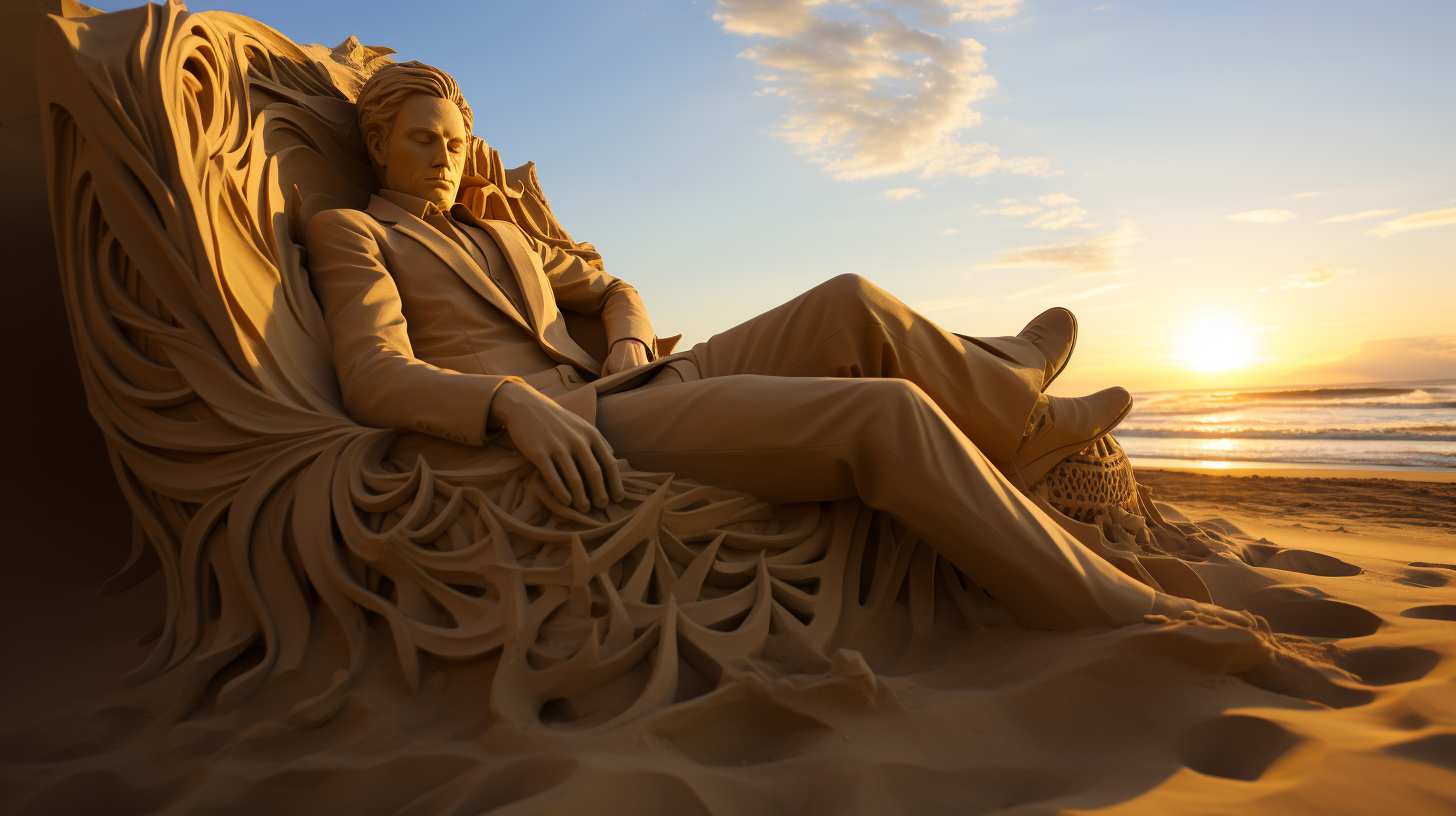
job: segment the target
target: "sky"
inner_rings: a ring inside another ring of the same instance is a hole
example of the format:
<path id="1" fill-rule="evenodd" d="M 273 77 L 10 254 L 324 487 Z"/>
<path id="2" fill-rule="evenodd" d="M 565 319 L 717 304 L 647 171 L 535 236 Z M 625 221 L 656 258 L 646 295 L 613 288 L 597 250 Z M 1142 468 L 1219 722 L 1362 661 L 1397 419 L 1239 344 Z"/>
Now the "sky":
<path id="1" fill-rule="evenodd" d="M 475 132 L 500 151 L 507 167 L 534 161 L 555 213 L 576 239 L 595 243 L 611 272 L 641 290 L 658 333 L 699 342 L 842 272 L 863 275 L 951 330 L 974 335 L 1012 335 L 1046 307 L 1066 306 L 1079 316 L 1076 356 L 1052 392 L 1075 395 L 1117 384 L 1135 391 L 1456 377 L 1456 62 L 1449 57 L 1456 2 L 1226 1 L 1222 2 L 993 0 L 623 0 L 454 3 L 225 0 L 188 4 L 193 11 L 220 8 L 260 20 L 300 43 L 335 45 L 351 35 L 452 72 L 475 111 Z M 104 11 L 134 4 L 99 2 Z"/>

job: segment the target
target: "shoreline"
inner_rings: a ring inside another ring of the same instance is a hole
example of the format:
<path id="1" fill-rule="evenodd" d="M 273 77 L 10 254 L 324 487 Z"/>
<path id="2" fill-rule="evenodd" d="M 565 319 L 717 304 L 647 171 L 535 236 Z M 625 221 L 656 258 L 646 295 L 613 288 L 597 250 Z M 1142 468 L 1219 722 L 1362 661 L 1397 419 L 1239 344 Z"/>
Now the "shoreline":
<path id="1" fill-rule="evenodd" d="M 1389 466 L 1355 466 L 1270 462 L 1238 462 L 1211 460 L 1184 460 L 1160 458 L 1129 457 L 1135 471 L 1158 471 L 1187 473 L 1210 476 L 1289 478 L 1349 479 L 1368 480 L 1373 479 L 1441 483 L 1456 483 L 1456 469 L 1429 469 Z"/>
<path id="2" fill-rule="evenodd" d="M 1450 543 L 1456 535 L 1456 481 L 1438 482 L 1398 477 L 1382 471 L 1321 471 L 1310 474 L 1295 469 L 1249 472 L 1134 469 L 1139 483 L 1149 489 L 1156 501 L 1170 503 L 1194 520 L 1228 519 L 1254 537 L 1269 539 L 1281 546 L 1302 545 L 1329 549 L 1331 541 L 1344 542 L 1344 547 L 1382 552 L 1408 551 L 1410 561 L 1451 562 Z M 1319 544 L 1305 540 L 1314 533 L 1335 536 Z"/>

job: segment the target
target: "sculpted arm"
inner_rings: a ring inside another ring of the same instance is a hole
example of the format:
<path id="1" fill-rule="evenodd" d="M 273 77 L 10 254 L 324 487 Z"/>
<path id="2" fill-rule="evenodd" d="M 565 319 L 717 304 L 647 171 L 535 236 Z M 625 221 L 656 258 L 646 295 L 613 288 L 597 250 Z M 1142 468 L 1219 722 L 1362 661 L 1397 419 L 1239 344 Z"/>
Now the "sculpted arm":
<path id="1" fill-rule="evenodd" d="M 648 362 L 655 357 L 655 335 L 644 304 L 638 292 L 630 285 L 594 267 L 580 258 L 528 237 L 528 242 L 537 253 L 559 306 L 579 313 L 600 316 L 606 331 L 610 351 L 603 375 Z"/>
<path id="2" fill-rule="evenodd" d="M 317 214 L 307 226 L 305 239 L 309 260 L 311 282 L 329 327 L 334 361 L 346 409 L 357 420 L 366 425 L 429 433 L 459 442 L 481 446 L 489 439 L 485 421 L 500 386 L 512 382 L 525 385 L 516 377 L 467 374 L 436 367 L 414 357 L 397 288 L 369 226 L 368 217 L 359 211 L 333 210 Z"/>
<path id="3" fill-rule="evenodd" d="M 624 496 L 618 466 L 609 446 L 593 426 L 548 399 L 516 377 L 470 374 L 439 368 L 414 357 L 398 291 L 364 214 L 336 209 L 319 214 L 307 225 L 306 238 L 312 283 L 330 330 L 334 361 L 347 411 L 361 423 L 407 431 L 421 431 L 468 444 L 483 445 L 507 426 L 518 451 L 542 471 L 543 478 L 558 500 L 583 512 Z"/>

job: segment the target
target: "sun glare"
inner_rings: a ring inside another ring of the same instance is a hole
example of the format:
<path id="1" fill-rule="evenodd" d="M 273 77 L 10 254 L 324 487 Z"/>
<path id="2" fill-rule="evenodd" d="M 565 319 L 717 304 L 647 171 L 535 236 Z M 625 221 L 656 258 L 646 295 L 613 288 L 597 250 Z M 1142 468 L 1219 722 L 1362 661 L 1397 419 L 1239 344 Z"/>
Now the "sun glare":
<path id="1" fill-rule="evenodd" d="M 1193 324 L 1185 338 L 1181 358 L 1190 369 L 1197 371 L 1220 371 L 1244 368 L 1250 364 L 1255 354 L 1247 327 L 1240 320 L 1227 316 L 1209 316 Z"/>

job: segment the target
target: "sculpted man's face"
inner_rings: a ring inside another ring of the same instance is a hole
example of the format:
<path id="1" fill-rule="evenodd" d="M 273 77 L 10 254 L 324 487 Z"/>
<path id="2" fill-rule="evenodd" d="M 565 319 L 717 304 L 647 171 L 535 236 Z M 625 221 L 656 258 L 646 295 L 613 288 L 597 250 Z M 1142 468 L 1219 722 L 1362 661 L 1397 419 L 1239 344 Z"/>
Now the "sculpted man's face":
<path id="1" fill-rule="evenodd" d="M 375 161 L 382 165 L 381 182 L 383 187 L 429 201 L 446 210 L 453 202 L 463 172 L 469 135 L 458 107 L 452 101 L 423 94 L 415 94 L 406 98 L 398 110 L 387 142 L 373 135 L 368 146 Z"/>

